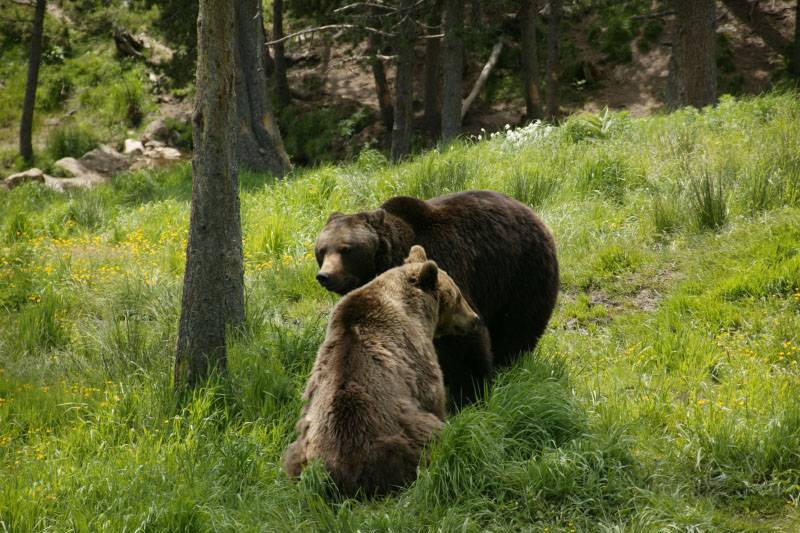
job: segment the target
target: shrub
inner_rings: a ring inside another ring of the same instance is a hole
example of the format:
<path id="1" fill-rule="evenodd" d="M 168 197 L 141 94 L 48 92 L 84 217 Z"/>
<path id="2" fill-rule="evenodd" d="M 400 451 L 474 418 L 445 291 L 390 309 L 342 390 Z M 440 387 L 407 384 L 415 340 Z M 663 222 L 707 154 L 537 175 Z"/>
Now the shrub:
<path id="1" fill-rule="evenodd" d="M 78 158 L 87 152 L 97 147 L 99 143 L 93 132 L 86 127 L 72 124 L 68 124 L 56 128 L 49 133 L 46 144 L 48 154 L 54 161 L 66 157 L 73 157 Z"/>
<path id="2" fill-rule="evenodd" d="M 727 220 L 728 211 L 726 194 L 721 179 L 713 177 L 706 169 L 700 177 L 694 178 L 689 183 L 689 203 L 696 227 L 701 230 L 708 229 L 717 229 L 724 225 Z"/>
<path id="3" fill-rule="evenodd" d="M 141 124 L 145 111 L 145 90 L 141 81 L 134 72 L 124 76 L 123 79 L 112 85 L 109 91 L 111 119 L 114 121 L 125 121 L 130 127 L 137 127 Z"/>

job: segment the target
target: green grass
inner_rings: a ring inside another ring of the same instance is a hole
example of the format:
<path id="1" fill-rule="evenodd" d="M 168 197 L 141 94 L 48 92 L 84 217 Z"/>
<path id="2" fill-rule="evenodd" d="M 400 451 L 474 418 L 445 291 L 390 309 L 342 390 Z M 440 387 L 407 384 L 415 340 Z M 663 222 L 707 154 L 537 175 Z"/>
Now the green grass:
<path id="1" fill-rule="evenodd" d="M 393 167 L 377 152 L 365 151 L 351 164 L 297 172 L 281 182 L 259 174 L 242 174 L 242 211 L 245 246 L 247 317 L 245 330 L 230 340 L 228 377 L 213 380 L 180 405 L 170 392 L 191 190 L 189 166 L 123 175 L 110 186 L 60 195 L 28 183 L 0 196 L 0 501 L 0 525 L 4 530 L 303 531 L 662 531 L 796 531 L 800 526 L 800 158 L 800 101 L 796 93 L 775 93 L 752 99 L 723 99 L 717 108 L 634 119 L 618 114 L 570 119 L 561 128 L 458 144 Z M 362 502 L 338 498 L 320 468 L 308 469 L 298 483 L 288 480 L 280 470 L 280 455 L 292 438 L 303 388 L 335 298 L 316 285 L 312 245 L 329 212 L 372 208 L 393 194 L 435 195 L 470 188 L 500 189 L 533 206 L 556 235 L 562 271 L 562 291 L 556 312 L 538 349 L 502 374 L 480 402 L 452 415 L 412 487 L 382 501 Z"/>

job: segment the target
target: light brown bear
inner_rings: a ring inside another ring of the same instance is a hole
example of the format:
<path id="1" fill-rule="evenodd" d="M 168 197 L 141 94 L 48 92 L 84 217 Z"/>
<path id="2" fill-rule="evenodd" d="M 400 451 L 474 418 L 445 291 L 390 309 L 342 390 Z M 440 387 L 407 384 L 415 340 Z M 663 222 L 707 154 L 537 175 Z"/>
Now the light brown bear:
<path id="1" fill-rule="evenodd" d="M 383 494 L 413 482 L 424 447 L 442 427 L 445 415 L 445 394 L 442 375 L 433 343 L 434 336 L 446 334 L 466 334 L 479 327 L 479 317 L 467 303 L 454 281 L 432 261 L 428 261 L 422 247 L 414 245 L 404 265 L 390 269 L 340 300 L 333 310 L 324 342 L 320 348 L 304 394 L 305 405 L 296 428 L 299 435 L 284 454 L 284 466 L 289 475 L 296 477 L 310 460 L 320 459 L 343 495 L 351 496 L 360 491 L 369 496 Z"/>

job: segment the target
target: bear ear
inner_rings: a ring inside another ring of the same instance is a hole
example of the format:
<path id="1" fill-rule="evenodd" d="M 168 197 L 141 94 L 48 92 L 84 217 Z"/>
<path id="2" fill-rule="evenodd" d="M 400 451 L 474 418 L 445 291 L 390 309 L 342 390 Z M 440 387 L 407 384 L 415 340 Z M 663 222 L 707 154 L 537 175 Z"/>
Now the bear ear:
<path id="1" fill-rule="evenodd" d="M 374 227 L 382 226 L 384 223 L 386 211 L 380 207 L 376 211 L 369 213 L 367 219 L 370 224 Z"/>
<path id="2" fill-rule="evenodd" d="M 345 216 L 342 212 L 335 211 L 330 214 L 328 219 L 326 223 L 328 223 L 332 222 L 332 221 L 342 217 Z"/>
<path id="3" fill-rule="evenodd" d="M 411 249 L 408 256 L 404 261 L 406 264 L 413 263 L 419 263 L 427 261 L 426 253 L 423 247 L 419 245 L 414 245 Z"/>
<path id="4" fill-rule="evenodd" d="M 419 272 L 417 280 L 417 286 L 424 291 L 431 292 L 436 289 L 438 281 L 438 267 L 436 263 L 432 261 L 426 261 Z"/>

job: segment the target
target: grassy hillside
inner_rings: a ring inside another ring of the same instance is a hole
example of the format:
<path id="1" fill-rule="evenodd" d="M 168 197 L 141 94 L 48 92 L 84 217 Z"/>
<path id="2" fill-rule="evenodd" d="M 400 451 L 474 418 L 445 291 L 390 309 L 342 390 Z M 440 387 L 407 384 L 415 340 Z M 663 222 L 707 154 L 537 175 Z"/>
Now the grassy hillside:
<path id="1" fill-rule="evenodd" d="M 242 209 L 246 255 L 247 328 L 231 342 L 228 379 L 199 390 L 185 406 L 177 406 L 170 391 L 188 217 L 190 167 L 121 176 L 110 186 L 63 196 L 28 184 L 0 195 L 0 498 L 0 526 L 5 530 L 287 531 L 291 530 L 508 531 L 798 530 L 800 521 L 800 102 L 796 93 L 785 93 L 738 101 L 726 98 L 717 108 L 632 120 L 621 114 L 575 116 L 558 128 L 533 127 L 423 155 L 394 167 L 375 152 L 365 152 L 352 165 L 306 170 L 277 183 L 261 175 L 242 175 Z M 314 282 L 313 240 L 330 211 L 371 208 L 395 193 L 429 196 L 472 187 L 502 190 L 533 206 L 557 236 L 563 277 L 559 306 L 539 349 L 500 376 L 483 401 L 452 416 L 415 485 L 394 497 L 368 503 L 328 499 L 323 473 L 312 468 L 297 484 L 286 479 L 279 468 L 280 454 L 291 439 L 303 387 L 334 299 Z"/>

